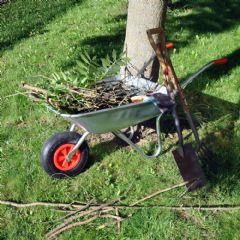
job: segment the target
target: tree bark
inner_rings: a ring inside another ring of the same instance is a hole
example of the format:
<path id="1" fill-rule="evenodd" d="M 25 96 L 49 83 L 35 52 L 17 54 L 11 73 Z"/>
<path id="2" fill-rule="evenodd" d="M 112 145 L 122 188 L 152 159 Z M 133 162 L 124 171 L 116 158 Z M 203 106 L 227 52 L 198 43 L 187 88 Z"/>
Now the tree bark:
<path id="1" fill-rule="evenodd" d="M 156 58 L 145 68 L 145 67 L 150 60 L 154 53 L 153 49 L 149 43 L 146 32 L 147 29 L 160 27 L 164 28 L 168 0 L 129 0 L 128 11 L 127 25 L 125 41 L 124 46 L 124 50 L 126 54 L 130 59 L 130 63 L 127 67 L 129 71 L 132 75 L 137 75 L 140 69 L 142 70 L 143 76 L 154 81 L 158 80 L 159 70 L 159 64 Z"/>

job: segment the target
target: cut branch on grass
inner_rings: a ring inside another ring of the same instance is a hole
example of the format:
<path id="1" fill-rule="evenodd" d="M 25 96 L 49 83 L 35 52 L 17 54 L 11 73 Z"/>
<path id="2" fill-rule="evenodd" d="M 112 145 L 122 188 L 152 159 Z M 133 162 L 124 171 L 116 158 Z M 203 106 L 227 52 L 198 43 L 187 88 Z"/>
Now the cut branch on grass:
<path id="1" fill-rule="evenodd" d="M 178 184 L 175 185 L 165 189 L 160 190 L 156 192 L 150 194 L 143 198 L 139 200 L 138 200 L 130 205 L 131 206 L 135 206 L 142 202 L 143 202 L 152 198 L 162 193 L 167 192 L 180 187 L 187 186 L 185 185 L 189 184 L 189 181 L 188 181 Z"/>
<path id="2" fill-rule="evenodd" d="M 95 217 L 92 217 L 86 220 L 80 222 L 76 222 L 65 226 L 64 227 L 59 229 L 54 232 L 50 232 L 45 236 L 48 237 L 50 239 L 57 237 L 58 235 L 67 230 L 78 226 L 84 225 L 90 223 L 98 218 L 98 216 L 93 216 Z"/>
<path id="3" fill-rule="evenodd" d="M 190 182 L 182 182 L 184 183 L 177 184 L 171 187 L 157 191 L 146 196 L 136 201 L 132 204 L 128 205 L 119 204 L 121 199 L 114 200 L 108 203 L 101 204 L 83 203 L 73 203 L 65 204 L 61 203 L 39 202 L 28 203 L 26 204 L 9 201 L 0 200 L 0 205 L 9 206 L 19 208 L 27 208 L 39 206 L 49 207 L 53 207 L 59 209 L 72 209 L 76 211 L 69 213 L 64 217 L 51 222 L 59 222 L 63 221 L 62 223 L 47 233 L 47 237 L 51 239 L 57 236 L 63 232 L 67 230 L 72 228 L 90 223 L 99 218 L 112 219 L 116 221 L 107 222 L 97 227 L 98 230 L 117 224 L 118 231 L 120 231 L 121 225 L 122 222 L 132 217 L 132 214 L 128 214 L 127 217 L 122 217 L 118 214 L 120 209 L 126 210 L 129 209 L 135 210 L 148 209 L 164 209 L 182 211 L 192 210 L 205 211 L 236 211 L 240 210 L 240 205 L 232 205 L 228 204 L 220 205 L 207 205 L 203 206 L 199 205 L 188 206 L 180 205 L 173 206 L 159 205 L 152 205 L 144 206 L 138 204 L 150 199 L 159 195 L 159 194 L 167 192 L 186 185 L 186 184 Z"/>
<path id="4" fill-rule="evenodd" d="M 97 230 L 101 230 L 105 228 L 113 225 L 115 223 L 113 222 L 109 222 L 111 223 L 106 223 L 101 225 L 96 228 Z M 117 224 L 121 224 L 121 222 L 128 219 L 132 217 L 132 214 L 129 214 L 127 217 L 119 219 L 117 219 Z"/>
<path id="5" fill-rule="evenodd" d="M 110 218 L 121 222 L 122 220 L 123 222 L 123 218 L 115 216 L 110 214 L 102 215 L 98 214 L 98 215 L 92 217 L 87 219 L 87 220 L 82 221 L 69 224 L 58 230 L 52 233 L 47 234 L 46 237 L 48 237 L 50 239 L 54 238 L 61 234 L 63 232 L 72 228 L 83 225 L 90 223 L 99 218 Z"/>
<path id="6" fill-rule="evenodd" d="M 150 209 L 154 208 L 159 209 L 180 210 L 188 210 L 211 211 L 239 211 L 240 209 L 240 203 L 238 204 L 231 204 L 209 205 L 174 205 L 170 206 L 166 205 L 136 205 L 132 206 L 128 205 L 117 205 L 119 204 L 113 205 L 108 205 L 108 207 L 104 207 L 103 210 L 107 210 L 111 208 L 126 209 Z M 85 206 L 86 205 L 76 204 L 72 204 L 74 205 L 68 204 L 59 203 L 41 202 L 36 202 L 24 204 L 10 201 L 0 200 L 0 205 L 3 205 L 11 207 L 20 208 L 26 208 L 42 206 L 43 207 L 52 207 L 60 209 L 78 209 Z M 88 208 L 91 209 L 95 209 L 100 205 L 92 205 Z"/>
<path id="7" fill-rule="evenodd" d="M 25 208 L 41 206 L 47 207 L 64 208 L 68 209 L 75 208 L 75 207 L 78 208 L 86 206 L 82 204 L 71 204 L 57 203 L 45 202 L 41 202 L 23 203 L 19 203 L 12 201 L 0 200 L 0 205 L 4 205 L 13 207 L 18 208 Z"/>
<path id="8" fill-rule="evenodd" d="M 90 202 L 85 205 L 82 205 L 84 206 L 78 209 L 79 210 L 72 211 L 63 217 L 52 221 L 40 222 L 42 223 L 46 223 L 44 224 L 50 223 L 59 222 L 71 217 L 79 213 L 80 212 L 82 212 L 88 209 L 90 206 L 92 202 L 91 200 Z"/>
<path id="9" fill-rule="evenodd" d="M 45 236 L 50 237 L 53 235 L 55 236 L 55 234 L 57 235 L 61 233 L 62 232 L 61 229 L 65 229 L 66 230 L 68 229 L 68 225 L 72 225 L 74 227 L 75 225 L 71 223 L 80 218 L 91 215 L 92 213 L 96 212 L 97 215 L 99 215 L 99 211 L 110 205 L 112 205 L 119 201 L 119 199 L 109 202 L 111 203 L 102 204 L 98 206 L 93 209 L 88 210 L 84 212 L 82 212 L 78 214 L 71 216 L 63 221 L 65 222 L 59 225 L 48 233 L 48 234 Z M 94 217 L 90 218 L 94 220 L 99 217 L 97 216 Z"/>
<path id="10" fill-rule="evenodd" d="M 121 224 L 122 218 L 118 219 L 117 220 L 117 226 L 118 234 L 120 234 L 121 230 Z M 117 217 L 120 217 L 119 213 L 119 209 L 116 207 L 115 212 Z"/>

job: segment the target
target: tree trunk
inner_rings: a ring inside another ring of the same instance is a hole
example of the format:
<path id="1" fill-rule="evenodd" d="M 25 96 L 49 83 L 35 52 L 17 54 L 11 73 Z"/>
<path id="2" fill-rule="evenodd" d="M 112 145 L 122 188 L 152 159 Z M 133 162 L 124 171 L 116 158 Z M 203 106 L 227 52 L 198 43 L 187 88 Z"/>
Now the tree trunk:
<path id="1" fill-rule="evenodd" d="M 141 69 L 144 76 L 145 77 L 155 81 L 158 79 L 159 71 L 159 66 L 158 62 L 156 58 L 146 67 L 145 67 L 150 60 L 154 53 L 153 49 L 149 43 L 146 32 L 147 29 L 160 27 L 164 28 L 165 18 L 166 18 L 167 4 L 168 0 L 129 0 L 128 11 L 127 25 L 125 41 L 124 46 L 124 50 L 126 54 L 130 59 L 130 63 L 127 67 L 129 71 L 132 75 L 137 75 Z"/>

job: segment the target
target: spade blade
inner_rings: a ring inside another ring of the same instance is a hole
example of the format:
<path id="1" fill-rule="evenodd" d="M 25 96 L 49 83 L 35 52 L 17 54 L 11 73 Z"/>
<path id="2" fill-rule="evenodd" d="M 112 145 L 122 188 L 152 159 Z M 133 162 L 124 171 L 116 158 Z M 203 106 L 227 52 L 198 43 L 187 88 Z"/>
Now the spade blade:
<path id="1" fill-rule="evenodd" d="M 205 185 L 207 180 L 201 166 L 197 155 L 191 144 L 186 144 L 184 145 L 183 146 L 183 150 L 182 148 L 178 148 L 172 152 L 175 160 L 182 176 L 184 180 L 185 181 L 189 181 L 189 182 L 186 186 L 188 190 L 188 191 L 192 191 Z"/>

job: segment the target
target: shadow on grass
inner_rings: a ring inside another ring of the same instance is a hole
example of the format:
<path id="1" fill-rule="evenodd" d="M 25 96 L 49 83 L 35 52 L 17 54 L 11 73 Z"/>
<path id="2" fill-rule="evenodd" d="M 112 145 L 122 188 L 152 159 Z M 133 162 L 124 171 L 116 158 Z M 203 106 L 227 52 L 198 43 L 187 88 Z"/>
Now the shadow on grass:
<path id="1" fill-rule="evenodd" d="M 121 53 L 123 48 L 125 35 L 125 25 L 120 23 L 125 20 L 126 22 L 127 16 L 126 14 L 122 14 L 112 17 L 113 18 L 105 20 L 105 25 L 109 25 L 110 28 L 111 26 L 111 33 L 107 35 L 90 37 L 83 40 L 79 43 L 82 46 L 86 47 L 90 50 L 90 54 L 96 55 L 97 59 L 104 58 L 107 54 L 111 54 L 114 49 L 118 52 L 116 53 Z M 115 23 L 114 27 L 113 28 L 112 24 Z M 118 22 L 119 24 L 116 24 Z"/>
<path id="2" fill-rule="evenodd" d="M 116 137 L 106 140 L 103 142 L 98 143 L 91 147 L 90 152 L 90 160 L 89 164 L 87 168 L 91 168 L 95 163 L 100 162 L 106 157 L 109 155 L 110 155 L 116 151 L 116 150 L 126 146 L 127 145 L 123 146 L 121 143 Z"/>
<path id="3" fill-rule="evenodd" d="M 199 111 L 204 119 L 206 119 L 209 121 L 213 121 L 217 120 L 226 115 L 230 114 L 235 121 L 239 117 L 238 112 L 240 107 L 239 103 L 235 104 L 231 102 L 223 100 L 220 98 L 212 96 L 202 93 L 206 86 L 212 82 L 217 80 L 222 77 L 229 74 L 235 68 L 240 66 L 239 60 L 240 58 L 240 49 L 236 49 L 235 51 L 225 57 L 229 59 L 227 64 L 223 65 L 217 65 L 208 70 L 201 75 L 199 81 L 194 81 L 191 83 L 191 87 L 187 87 L 185 91 L 188 100 L 194 111 L 195 107 Z M 225 86 L 226 90 L 227 95 L 227 87 L 228 89 L 227 82 Z"/>
<path id="4" fill-rule="evenodd" d="M 80 43 L 81 45 L 85 46 L 90 49 L 91 53 L 89 53 L 94 55 L 99 59 L 106 56 L 107 54 L 111 54 L 111 53 L 114 48 L 117 52 L 118 53 L 122 52 L 123 44 L 124 43 L 125 29 L 119 29 L 119 31 L 117 32 L 113 32 L 111 35 L 97 36 L 93 38 L 88 38 L 84 40 Z"/>
<path id="5" fill-rule="evenodd" d="M 217 184 L 225 187 L 227 192 L 231 192 L 239 181 L 240 155 L 239 145 L 240 139 L 237 135 L 237 131 L 234 127 L 234 119 L 231 119 L 229 125 L 217 132 L 213 132 L 208 134 L 204 141 L 204 145 L 208 146 L 202 161 L 204 170 L 206 174 L 210 184 L 210 188 Z"/>
<path id="6" fill-rule="evenodd" d="M 66 12 L 70 8 L 77 4 L 82 2 L 82 0 L 74 0 L 66 1 L 68 0 L 48 1 L 38 1 L 16 0 L 8 3 L 0 8 L 0 26 L 1 30 L 0 35 L 0 52 L 4 51 L 5 49 L 12 48 L 17 42 L 35 35 L 44 33 L 46 31 L 45 26 L 49 23 L 55 18 Z"/>
<path id="7" fill-rule="evenodd" d="M 187 7 L 189 2 L 188 0 L 180 0 L 182 1 L 178 1 L 173 3 L 169 3 L 168 5 L 168 9 L 173 11 L 174 10 L 182 9 Z"/>
<path id="8" fill-rule="evenodd" d="M 169 41 L 172 39 L 179 39 L 174 36 L 182 29 L 187 29 L 188 33 L 183 40 L 177 42 L 173 40 L 179 47 L 188 45 L 195 36 L 208 33 L 218 33 L 226 31 L 234 27 L 239 24 L 240 15 L 238 14 L 240 11 L 240 3 L 236 0 L 223 1 L 211 0 L 201 0 L 195 1 L 185 0 L 175 2 L 171 5 L 173 14 L 167 20 L 167 27 L 171 35 Z M 89 37 L 79 42 L 76 47 L 81 50 L 83 48 L 87 50 L 90 55 L 95 56 L 99 59 L 103 58 L 108 54 L 110 54 L 114 48 L 119 54 L 121 52 L 123 47 L 125 34 L 125 26 L 121 25 L 120 27 L 116 25 L 112 27 L 112 24 L 118 21 L 126 21 L 127 17 L 126 13 L 109 19 L 109 17 L 104 24 L 112 28 L 110 34 L 99 36 L 95 36 Z M 64 70 L 75 66 L 75 61 L 80 58 L 79 53 L 73 57 L 75 58 L 61 65 Z M 179 15 L 177 10 L 183 8 L 187 10 L 188 14 Z M 192 8 L 194 12 L 190 12 Z M 201 18 L 201 24 L 199 21 Z"/>
<path id="9" fill-rule="evenodd" d="M 227 56 L 226 56 L 229 60 L 227 64 L 214 66 L 201 75 L 200 80 L 192 83 L 190 88 L 185 91 L 190 104 L 192 107 L 192 111 L 197 113 L 203 121 L 207 122 L 210 127 L 210 133 L 203 139 L 204 145 L 208 146 L 208 150 L 205 152 L 206 156 L 203 160 L 203 165 L 211 186 L 212 185 L 219 184 L 230 181 L 236 181 L 239 179 L 237 173 L 240 166 L 240 151 L 238 151 L 237 142 L 240 142 L 240 138 L 236 136 L 236 130 L 233 125 L 239 120 L 240 102 L 234 103 L 203 93 L 202 90 L 212 81 L 216 81 L 225 75 L 228 75 L 234 69 L 240 66 L 239 60 L 240 56 L 240 49 L 236 49 L 236 50 Z M 227 95 L 227 82 L 225 85 Z M 218 121 L 217 128 L 215 121 Z"/>
<path id="10" fill-rule="evenodd" d="M 109 34 L 105 35 L 100 35 L 88 37 L 78 42 L 74 47 L 77 49 L 80 49 L 76 53 L 73 58 L 63 63 L 61 66 L 62 69 L 67 70 L 75 67 L 76 65 L 76 61 L 78 60 L 82 61 L 80 56 L 83 50 L 83 49 L 88 52 L 88 53 L 91 57 L 95 56 L 97 60 L 101 63 L 99 59 L 104 58 L 108 55 L 112 56 L 111 55 L 113 50 L 115 50 L 118 56 L 122 52 L 124 43 L 125 33 L 125 28 L 124 24 L 116 24 L 117 22 L 121 23 L 124 19 L 125 21 L 127 17 L 127 15 L 122 14 L 124 15 L 119 15 L 112 18 L 107 19 L 104 23 L 105 27 L 108 26 L 111 28 L 111 32 Z M 114 22 L 115 24 L 113 27 Z"/>
<path id="11" fill-rule="evenodd" d="M 181 15 L 173 11 L 174 14 L 168 18 L 167 23 L 167 27 L 174 37 L 178 33 L 180 29 L 186 29 L 189 31 L 184 41 L 180 42 L 179 41 L 179 45 L 184 46 L 188 44 L 196 35 L 200 35 L 210 33 L 220 33 L 231 29 L 238 25 L 239 25 L 240 15 L 239 16 L 240 8 L 240 2 L 237 0 L 222 1 L 214 0 L 206 0 L 192 1 L 187 0 L 183 1 L 179 1 L 173 4 L 173 9 L 184 8 L 190 13 Z M 195 10 L 191 13 L 192 9 Z"/>

